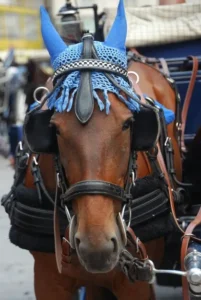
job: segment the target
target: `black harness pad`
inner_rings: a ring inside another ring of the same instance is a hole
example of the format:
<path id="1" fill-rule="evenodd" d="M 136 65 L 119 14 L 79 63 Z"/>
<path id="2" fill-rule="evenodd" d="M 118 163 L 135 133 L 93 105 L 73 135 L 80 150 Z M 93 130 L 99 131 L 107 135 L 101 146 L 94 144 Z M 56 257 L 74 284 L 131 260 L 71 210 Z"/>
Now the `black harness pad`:
<path id="1" fill-rule="evenodd" d="M 154 147 L 158 139 L 160 132 L 160 126 L 159 115 L 157 111 L 154 107 L 148 107 L 142 106 L 139 112 L 135 112 L 134 115 L 133 133 L 132 142 L 132 151 L 147 151 L 153 147 Z"/>
<path id="2" fill-rule="evenodd" d="M 54 127 L 50 125 L 50 120 L 53 114 L 53 111 L 49 110 L 37 110 L 35 111 L 30 113 L 26 115 L 24 125 L 24 136 L 28 146 L 31 152 L 38 153 L 55 153 L 57 150 L 57 146 L 56 131 Z"/>

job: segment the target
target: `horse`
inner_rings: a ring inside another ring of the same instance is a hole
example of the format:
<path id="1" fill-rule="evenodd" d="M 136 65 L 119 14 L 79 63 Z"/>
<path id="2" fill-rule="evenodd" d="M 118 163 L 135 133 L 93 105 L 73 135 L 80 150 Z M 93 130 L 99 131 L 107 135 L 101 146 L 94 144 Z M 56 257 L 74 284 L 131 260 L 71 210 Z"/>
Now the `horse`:
<path id="1" fill-rule="evenodd" d="M 32 252 L 35 259 L 35 266 L 36 270 L 35 279 L 35 286 L 37 299 L 42 299 L 41 293 L 43 291 L 47 294 L 46 284 L 45 280 L 41 281 L 38 274 L 46 274 L 48 269 L 47 266 L 51 266 L 51 272 L 54 272 L 54 276 L 50 278 L 48 276 L 48 282 L 52 282 L 53 290 L 49 289 L 52 298 L 54 292 L 58 293 L 55 297 L 65 292 L 65 298 L 68 294 L 66 290 L 69 287 L 71 297 L 77 288 L 83 285 L 87 286 L 87 294 L 90 299 L 102 299 L 107 299 L 107 297 L 108 291 L 103 288 L 98 288 L 92 285 L 88 281 L 82 282 L 83 278 L 88 277 L 88 272 L 87 275 L 78 263 L 76 266 L 76 272 L 74 266 L 68 270 L 68 272 L 65 276 L 57 274 L 57 272 L 54 254 L 47 254 L 36 252 Z M 137 72 L 140 77 L 141 88 L 143 92 L 158 100 L 163 104 L 174 111 L 176 111 L 175 98 L 175 94 L 167 80 L 158 70 L 146 65 L 139 63 L 131 62 L 129 66 L 129 70 Z M 55 172 L 53 156 L 52 155 L 42 154 L 40 158 L 39 163 L 44 183 L 48 191 L 53 193 L 56 185 L 54 176 Z M 159 260 L 158 265 L 162 257 L 164 244 L 162 239 L 148 243 L 150 245 L 146 245 L 149 255 L 155 262 Z M 137 162 L 138 166 L 138 177 L 142 178 L 150 174 L 151 167 L 147 161 L 146 157 L 143 153 L 139 152 Z M 138 285 L 128 286 L 132 293 L 128 295 L 124 292 L 129 288 L 127 287 L 123 288 L 123 284 L 122 286 L 122 299 L 127 299 L 134 291 L 137 299 L 148 299 L 152 292 L 151 289 L 147 291 L 148 295 L 146 295 L 144 286 L 142 289 L 144 294 L 143 296 L 139 293 Z M 169 135 L 175 142 L 176 148 L 177 158 L 175 161 L 177 164 L 176 170 L 179 178 L 179 174 L 181 174 L 181 162 L 178 169 L 178 163 L 180 159 L 179 152 L 179 146 L 176 140 L 174 124 L 168 125 Z M 29 168 L 26 175 L 25 185 L 30 188 L 34 188 L 34 180 Z M 64 287 L 63 289 L 59 286 L 55 288 L 55 277 L 61 282 Z M 81 273 L 83 272 L 82 279 L 77 286 L 72 278 L 80 278 Z M 155 93 L 163 87 L 163 94 L 161 95 Z M 157 249 L 160 249 L 160 258 L 157 250 Z M 153 82 L 150 85 L 150 81 L 154 78 Z M 117 292 L 118 299 L 121 299 L 120 297 Z M 111 299 L 111 295 L 109 295 L 108 299 Z M 166 98 L 166 95 L 171 96 Z M 153 85 L 155 89 L 154 92 Z"/>
<path id="2" fill-rule="evenodd" d="M 70 242 L 75 244 L 75 249 L 71 264 L 63 270 L 65 274 L 58 274 L 53 254 L 48 254 L 32 251 L 35 261 L 35 270 L 37 274 L 44 275 L 43 281 L 37 276 L 35 280 L 35 287 L 37 300 L 44 299 L 44 291 L 40 291 L 45 288 L 45 297 L 51 299 L 58 296 L 62 299 L 71 299 L 74 292 L 81 286 L 87 286 L 88 299 L 107 299 L 105 295 L 105 289 L 111 290 L 114 295 L 120 300 L 133 298 L 145 300 L 155 299 L 152 287 L 146 282 L 139 282 L 131 283 L 121 271 L 116 268 L 120 254 L 125 246 L 125 237 L 120 224 L 117 220 L 122 209 L 122 205 L 114 191 L 112 198 L 109 192 L 103 195 L 97 187 L 98 191 L 90 193 L 83 192 L 72 201 L 72 206 L 75 216 L 71 225 L 72 236 Z M 56 138 L 53 146 L 58 142 L 58 149 L 68 186 L 74 186 L 78 183 L 85 182 L 103 183 L 104 188 L 108 181 L 112 187 L 124 187 L 128 177 L 129 161 L 133 134 L 137 135 L 134 129 L 132 133 L 133 112 L 139 108 L 136 96 L 131 89 L 129 94 L 136 100 L 126 101 L 126 89 L 120 94 L 115 90 L 107 95 L 99 91 L 93 94 L 97 102 L 88 102 L 88 111 L 83 108 L 79 96 L 87 95 L 86 101 L 92 99 L 86 80 L 90 73 L 86 72 L 82 79 L 81 93 L 78 86 L 73 85 L 74 89 L 69 95 L 69 99 L 73 100 L 73 96 L 78 95 L 76 113 L 71 109 L 67 112 L 58 107 L 53 107 L 59 103 L 60 96 L 68 94 L 60 92 L 56 95 L 52 92 L 53 98 L 49 100 L 49 105 L 56 110 L 49 120 L 51 125 L 47 130 L 54 130 Z M 169 84 L 157 71 L 140 65 L 139 70 L 142 91 L 161 102 L 166 101 L 164 95 L 170 95 L 171 107 L 175 110 L 175 96 Z M 44 41 L 53 61 L 63 51 L 68 49 L 54 29 L 45 11 L 41 8 L 42 22 L 42 29 Z M 112 46 L 118 58 L 119 55 L 114 48 L 125 49 L 125 14 L 122 0 L 120 0 L 117 17 L 106 41 L 107 47 Z M 54 155 L 48 154 L 40 154 L 39 163 L 42 177 L 46 188 L 50 193 L 55 191 L 57 183 L 55 179 L 55 168 Z M 159 261 L 163 253 L 163 239 L 157 239 L 147 243 L 146 247 L 150 258 L 155 262 Z M 138 166 L 137 176 L 141 178 L 151 173 L 151 169 L 145 157 L 139 154 L 137 162 Z M 26 186 L 34 189 L 34 182 L 29 165 L 25 181 Z M 87 35 L 86 40 L 83 41 L 85 51 L 89 50 L 92 42 L 91 36 Z M 177 146 L 173 128 L 169 126 L 169 135 Z M 151 79 L 154 73 L 155 78 L 160 78 L 161 86 Z M 115 37 L 120 31 L 122 35 L 117 42 Z M 105 49 L 101 44 L 99 54 Z M 181 171 L 177 164 L 178 177 Z M 107 113 L 99 111 L 105 107 Z M 52 40 L 56 46 L 52 48 Z M 128 90 L 130 85 L 124 84 Z M 48 283 L 44 282 L 48 277 Z M 105 100 L 106 105 L 102 106 Z M 94 103 L 93 108 L 90 103 Z"/>

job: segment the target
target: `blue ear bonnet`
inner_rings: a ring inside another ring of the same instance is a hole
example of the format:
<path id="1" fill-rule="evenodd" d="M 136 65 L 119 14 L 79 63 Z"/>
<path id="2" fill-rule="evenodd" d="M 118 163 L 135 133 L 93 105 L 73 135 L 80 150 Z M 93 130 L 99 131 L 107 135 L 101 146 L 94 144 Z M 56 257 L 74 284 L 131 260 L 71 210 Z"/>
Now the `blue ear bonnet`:
<path id="1" fill-rule="evenodd" d="M 111 29 L 104 43 L 98 42 L 93 42 L 100 60 L 116 64 L 126 69 L 127 69 L 126 45 L 127 25 L 124 4 L 124 0 L 119 0 L 119 3 L 115 20 Z M 50 55 L 53 68 L 55 71 L 60 67 L 81 59 L 83 44 L 81 43 L 76 45 L 68 46 L 66 45 L 54 27 L 47 12 L 42 5 L 40 10 L 41 16 L 41 30 L 44 42 Z M 130 92 L 134 98 L 134 99 L 123 97 L 119 89 L 114 86 L 105 76 L 104 73 L 98 72 L 92 72 L 91 76 L 93 95 L 96 100 L 101 111 L 105 110 L 106 113 L 109 114 L 110 108 L 110 102 L 108 97 L 108 93 L 115 93 L 118 97 L 132 112 L 140 110 L 139 105 L 135 100 L 139 100 L 138 96 L 133 91 L 130 85 L 126 80 L 119 76 L 113 75 L 118 84 Z M 54 109 L 59 112 L 70 111 L 73 105 L 74 97 L 78 89 L 80 82 L 80 71 L 75 71 L 68 75 L 61 84 L 50 97 L 47 104 L 49 109 Z M 168 122 L 171 122 L 175 117 L 168 112 L 163 108 L 167 122 L 167 114 L 168 116 Z M 103 101 L 98 95 L 97 91 L 101 91 L 103 95 Z"/>
<path id="2" fill-rule="evenodd" d="M 128 108 L 132 111 L 139 110 L 139 105 L 135 100 L 123 97 L 118 89 L 107 79 L 103 73 L 97 72 L 92 72 L 91 80 L 92 78 L 93 95 L 96 100 L 101 111 L 105 110 L 107 114 L 109 114 L 110 108 L 110 102 L 108 96 L 109 92 L 116 94 L 122 102 L 124 102 Z M 49 98 L 48 105 L 49 109 L 54 108 L 56 111 L 61 112 L 65 111 L 69 112 L 72 107 L 75 93 L 76 93 L 79 86 L 80 80 L 80 71 L 75 71 L 66 77 L 62 84 L 58 87 L 53 95 Z M 100 59 L 109 62 L 116 64 L 126 69 L 127 67 L 127 60 L 125 52 L 118 49 L 106 46 L 100 42 L 94 42 L 95 47 L 98 55 Z M 52 63 L 53 68 L 56 70 L 63 65 L 65 65 L 80 59 L 81 58 L 83 43 L 78 43 L 80 44 L 70 46 L 63 51 Z M 133 91 L 130 85 L 126 80 L 119 76 L 112 75 L 119 84 L 130 92 L 134 97 L 134 98 L 139 100 Z M 103 91 L 104 101 L 101 100 L 97 93 L 97 89 Z"/>
<path id="3" fill-rule="evenodd" d="M 124 3 L 124 0 L 119 0 L 119 6 L 118 4 L 117 14 L 112 27 L 104 43 L 94 42 L 95 47 L 98 55 L 101 60 L 113 63 L 127 69 L 126 47 L 127 25 Z M 77 45 L 69 46 L 65 45 L 65 44 L 55 29 L 45 8 L 41 7 L 40 11 L 41 15 L 41 30 L 44 42 L 50 55 L 53 68 L 56 70 L 60 67 L 67 64 L 80 59 L 82 51 L 82 43 Z M 108 115 L 110 108 L 110 102 L 108 96 L 109 92 L 116 94 L 120 100 L 124 102 L 131 111 L 139 111 L 139 105 L 135 100 L 131 99 L 127 99 L 122 96 L 118 88 L 115 88 L 111 82 L 107 79 L 103 73 L 97 72 L 93 72 L 91 77 L 92 83 L 93 95 L 96 100 L 101 111 L 105 110 Z M 67 76 L 66 78 L 49 99 L 48 106 L 50 109 L 54 108 L 57 112 L 70 111 L 73 105 L 74 97 L 78 89 L 80 81 L 80 72 L 76 71 Z M 133 95 L 134 99 L 139 99 L 138 98 L 133 91 L 129 83 L 121 77 L 112 75 L 120 85 L 129 91 Z M 104 97 L 103 101 L 98 97 L 97 90 L 102 91 Z"/>

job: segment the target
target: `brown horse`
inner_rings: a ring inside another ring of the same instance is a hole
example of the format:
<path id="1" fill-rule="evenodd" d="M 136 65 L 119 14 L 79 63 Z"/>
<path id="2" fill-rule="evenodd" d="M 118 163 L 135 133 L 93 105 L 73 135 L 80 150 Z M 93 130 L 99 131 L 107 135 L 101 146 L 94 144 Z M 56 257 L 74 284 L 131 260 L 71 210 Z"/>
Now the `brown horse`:
<path id="1" fill-rule="evenodd" d="M 118 262 L 120 254 L 125 245 L 121 229 L 117 221 L 117 217 L 123 207 L 121 202 L 109 196 L 97 195 L 82 195 L 74 199 L 72 203 L 75 220 L 71 227 L 76 252 L 73 256 L 71 264 L 64 270 L 65 276 L 57 273 L 53 255 L 33 252 L 35 260 L 35 285 L 37 300 L 41 300 L 45 297 L 51 299 L 71 299 L 75 290 L 81 286 L 86 286 L 88 291 L 88 299 L 106 299 L 103 288 L 109 289 L 119 300 L 128 299 L 139 299 L 143 300 L 154 299 L 152 287 L 147 283 L 142 282 L 130 283 L 124 274 L 119 270 L 115 268 Z M 109 93 L 108 97 L 111 105 L 110 115 L 101 112 L 97 104 L 95 104 L 93 114 L 84 126 L 73 110 L 66 112 L 54 113 L 51 119 L 51 124 L 57 129 L 57 138 L 60 158 L 69 186 L 81 181 L 98 180 L 124 187 L 128 176 L 128 167 L 131 148 L 131 133 L 130 126 L 133 119 L 133 114 L 124 103 L 120 101 L 115 93 Z M 138 72 L 140 79 L 140 86 L 143 92 L 175 111 L 175 95 L 169 84 L 159 72 L 147 66 L 133 63 L 129 68 Z M 39 163 L 44 182 L 48 191 L 54 191 L 55 186 L 53 157 L 42 154 Z M 146 245 L 149 256 L 155 263 L 159 262 L 163 252 L 163 240 L 159 239 L 150 242 Z M 181 174 L 181 162 L 179 156 L 179 150 L 174 131 L 174 125 L 169 125 L 168 133 L 173 142 L 175 150 L 175 166 L 179 178 Z M 144 155 L 138 157 L 138 177 L 143 177 L 152 171 Z M 25 183 L 28 187 L 33 187 L 33 179 L 28 171 Z M 100 99 L 104 100 L 103 94 L 99 91 L 98 95 Z M 50 42 L 49 35 L 45 43 Z M 62 52 L 65 46 L 61 43 Z M 123 1 L 120 1 L 121 10 Z M 48 50 L 52 55 L 52 49 Z M 48 30 L 51 25 L 48 23 Z M 43 275 L 43 280 L 39 277 Z M 57 43 L 59 41 L 56 35 Z"/>
<path id="2" fill-rule="evenodd" d="M 131 117 L 130 111 L 111 93 L 109 97 L 113 108 L 109 117 L 101 113 L 96 106 L 92 119 L 87 126 L 83 127 L 77 120 L 74 113 L 58 113 L 53 116 L 52 121 L 58 128 L 58 141 L 63 164 L 70 184 L 86 179 L 100 179 L 123 185 L 126 176 L 130 145 L 129 130 L 123 131 L 121 125 Z M 106 290 L 97 286 L 109 288 L 118 299 L 153 299 L 152 291 L 146 283 L 138 282 L 134 284 L 129 283 L 125 276 L 116 269 L 103 275 L 97 275 L 86 272 L 82 266 L 77 261 L 66 270 L 65 276 L 57 273 L 54 255 L 36 252 L 32 252 L 35 259 L 35 288 L 37 300 L 43 299 L 44 293 L 50 299 L 70 299 L 77 288 L 83 285 L 87 287 L 88 299 L 106 299 Z M 121 245 L 121 240 L 115 217 L 120 210 L 120 202 L 101 196 L 83 196 L 72 202 L 77 218 L 77 230 L 76 235 L 87 243 L 89 255 L 91 255 L 91 249 L 96 252 L 105 250 L 106 240 L 110 243 L 111 236 L 116 239 L 119 249 Z M 142 91 L 168 108 L 176 112 L 175 95 L 169 83 L 159 71 L 141 63 L 130 62 L 129 70 L 133 70 L 139 74 L 140 80 L 139 84 Z M 41 155 L 39 163 L 44 182 L 49 193 L 55 191 L 55 173 L 53 157 L 49 155 Z M 163 254 L 163 239 L 150 242 L 146 245 L 149 257 L 158 264 Z M 178 145 L 175 134 L 175 124 L 169 124 L 168 133 L 173 142 L 175 153 L 175 165 L 178 179 L 181 175 L 181 162 Z M 151 168 L 144 154 L 138 153 L 138 177 L 143 177 L 151 173 Z M 33 179 L 29 169 L 25 181 L 26 186 L 34 188 Z M 94 271 L 90 256 L 83 264 L 90 271 Z M 82 254 L 78 250 L 78 256 L 82 261 Z M 95 265 L 95 268 L 102 268 L 106 266 Z M 45 276 L 42 282 L 41 279 L 43 273 Z M 122 148 L 118 148 L 122 143 Z"/>

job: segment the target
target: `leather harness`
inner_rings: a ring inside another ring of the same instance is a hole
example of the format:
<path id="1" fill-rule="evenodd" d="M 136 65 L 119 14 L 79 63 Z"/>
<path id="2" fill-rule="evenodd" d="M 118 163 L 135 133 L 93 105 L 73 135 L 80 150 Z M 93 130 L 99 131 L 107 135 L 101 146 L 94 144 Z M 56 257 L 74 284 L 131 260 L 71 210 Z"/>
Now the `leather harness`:
<path id="1" fill-rule="evenodd" d="M 189 243 L 191 239 L 201 243 L 201 239 L 197 238 L 193 235 L 193 232 L 196 227 L 201 224 L 201 207 L 199 210 L 194 220 L 190 223 L 185 231 L 181 228 L 178 222 L 177 215 L 176 217 L 175 205 L 173 195 L 173 188 L 171 187 L 171 183 L 168 174 L 164 161 L 160 148 L 159 144 L 157 145 L 158 149 L 157 161 L 160 167 L 160 168 L 164 175 L 165 180 L 168 186 L 169 199 L 170 201 L 171 209 L 174 220 L 179 230 L 183 235 L 182 245 L 181 250 L 181 267 L 183 271 L 185 271 L 184 262 L 185 256 L 186 258 Z M 184 300 L 191 300 L 190 296 L 188 282 L 186 278 L 187 277 L 182 277 L 183 293 Z M 143 96 L 140 90 L 137 86 L 137 84 L 136 83 L 135 88 L 141 96 L 143 100 Z"/>

